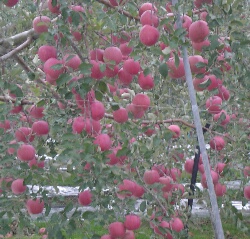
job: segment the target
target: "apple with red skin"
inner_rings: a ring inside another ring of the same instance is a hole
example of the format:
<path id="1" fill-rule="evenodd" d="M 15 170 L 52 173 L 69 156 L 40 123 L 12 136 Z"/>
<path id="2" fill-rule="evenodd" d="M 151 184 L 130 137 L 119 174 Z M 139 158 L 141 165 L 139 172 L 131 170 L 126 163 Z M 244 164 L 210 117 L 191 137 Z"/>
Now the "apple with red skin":
<path id="1" fill-rule="evenodd" d="M 45 164 L 45 161 L 38 161 L 36 160 L 38 159 L 34 158 L 28 162 L 29 167 L 31 168 L 35 167 L 36 168 L 44 168 Z"/>
<path id="2" fill-rule="evenodd" d="M 35 156 L 36 150 L 35 152 L 35 148 L 32 145 L 28 144 L 24 144 L 20 146 L 17 150 L 17 157 L 22 161 L 28 161 L 32 160 Z"/>
<path id="3" fill-rule="evenodd" d="M 206 102 L 206 109 L 207 109 L 209 113 L 214 114 L 220 113 L 221 111 L 222 99 L 218 96 L 213 96 L 209 98 L 208 98 Z"/>
<path id="4" fill-rule="evenodd" d="M 207 79 L 204 77 L 202 78 L 194 78 L 193 81 L 194 89 L 199 92 L 203 91 L 207 89 L 207 87 L 205 87 L 201 84 L 205 84 L 205 83 Z"/>
<path id="5" fill-rule="evenodd" d="M 66 54 L 63 58 L 64 64 L 65 66 L 73 69 L 74 70 L 78 70 L 79 67 L 82 62 L 79 56 L 75 54 Z"/>
<path id="6" fill-rule="evenodd" d="M 22 142 L 26 143 L 31 142 L 34 140 L 34 136 L 32 132 L 32 129 L 28 127 L 22 127 L 18 128 L 15 132 L 15 137 L 17 141 L 18 142 Z"/>
<path id="7" fill-rule="evenodd" d="M 124 224 L 121 222 L 115 221 L 117 222 L 114 222 L 110 224 L 109 224 L 108 228 L 109 234 L 110 234 L 112 238 L 121 238 L 125 236 L 126 230 Z"/>
<path id="8" fill-rule="evenodd" d="M 210 144 L 211 149 L 221 151 L 225 146 L 225 141 L 223 137 L 219 136 L 216 136 L 211 139 L 209 144 Z"/>
<path id="9" fill-rule="evenodd" d="M 184 27 L 187 31 L 188 33 L 189 28 L 192 23 L 192 18 L 187 15 L 183 15 L 185 16 L 181 16 L 182 26 L 183 29 Z M 177 25 L 175 22 L 174 28 L 177 29 Z"/>
<path id="10" fill-rule="evenodd" d="M 4 120 L 6 121 L 0 122 L 0 128 L 4 129 L 4 133 L 5 132 L 10 129 L 11 129 L 11 125 L 9 120 Z"/>
<path id="11" fill-rule="evenodd" d="M 199 20 L 192 23 L 189 28 L 189 37 L 192 42 L 199 43 L 204 41 L 205 39 L 209 34 L 209 28 L 207 22 L 206 22 L 202 20 Z"/>
<path id="12" fill-rule="evenodd" d="M 160 176 L 158 172 L 159 171 L 153 170 L 146 170 L 144 173 L 143 178 L 144 182 L 149 185 L 151 185 L 155 183 L 159 182 Z"/>
<path id="13" fill-rule="evenodd" d="M 141 29 L 139 34 L 139 38 L 141 43 L 147 46 L 151 46 L 157 43 L 158 39 L 159 41 L 160 34 L 158 29 L 152 26 L 148 25 L 144 25 Z"/>
<path id="14" fill-rule="evenodd" d="M 56 60 L 57 56 L 57 49 L 53 46 L 48 45 L 44 45 L 42 46 L 38 49 L 38 53 L 37 53 L 39 58 L 42 62 L 46 62 L 47 60 L 51 58 L 55 58 Z"/>
<path id="15" fill-rule="evenodd" d="M 228 124 L 230 121 L 230 116 L 225 112 L 227 111 L 223 110 L 219 113 L 218 114 L 214 114 L 213 119 L 213 120 L 217 122 L 220 118 L 222 115 L 222 113 L 225 117 L 225 119 L 220 122 L 220 125 L 224 126 Z"/>
<path id="16" fill-rule="evenodd" d="M 209 40 L 205 40 L 201 42 L 192 42 L 192 46 L 194 50 L 201 52 L 203 52 L 201 51 L 207 47 L 211 46 L 209 45 L 211 44 Z"/>
<path id="17" fill-rule="evenodd" d="M 218 162 L 215 167 L 215 171 L 220 174 L 222 173 L 226 165 L 225 163 L 219 162 Z"/>
<path id="18" fill-rule="evenodd" d="M 2 2 L 4 3 L 3 4 L 7 6 L 7 7 L 11 7 L 15 6 L 18 2 L 20 0 L 6 0 Z"/>
<path id="19" fill-rule="evenodd" d="M 172 138 L 179 138 L 180 137 L 180 133 L 181 131 L 179 126 L 177 125 L 171 125 L 167 128 L 171 131 L 172 131 L 173 135 Z"/>
<path id="20" fill-rule="evenodd" d="M 223 197 L 221 196 L 225 195 L 226 191 L 227 191 L 226 187 L 227 186 L 219 183 L 216 183 L 214 186 L 215 193 L 217 197 Z"/>
<path id="21" fill-rule="evenodd" d="M 118 47 L 112 46 L 107 48 L 106 48 L 103 53 L 103 56 L 104 62 L 112 65 L 119 64 L 122 60 L 122 55 L 121 51 Z"/>
<path id="22" fill-rule="evenodd" d="M 47 232 L 45 227 L 43 227 L 39 229 L 38 233 L 42 235 L 46 233 Z"/>
<path id="23" fill-rule="evenodd" d="M 142 93 L 139 93 L 135 95 L 132 101 L 132 104 L 138 109 L 145 111 L 150 107 L 150 99 L 147 95 Z"/>
<path id="24" fill-rule="evenodd" d="M 41 136 L 42 135 L 47 135 L 49 132 L 49 126 L 48 122 L 41 120 L 37 121 L 32 124 L 32 132 L 36 134 L 35 135 Z"/>
<path id="25" fill-rule="evenodd" d="M 250 185 L 248 185 L 244 187 L 244 197 L 248 200 L 250 200 Z"/>
<path id="26" fill-rule="evenodd" d="M 170 192 L 173 186 L 173 179 L 169 176 L 163 176 L 165 177 L 160 177 L 159 179 L 159 183 L 163 184 L 164 186 L 162 187 L 162 191 L 165 192 Z"/>
<path id="27" fill-rule="evenodd" d="M 128 111 L 124 108 L 121 107 L 121 108 L 113 112 L 113 116 L 115 121 L 119 123 L 124 123 L 128 121 Z"/>
<path id="28" fill-rule="evenodd" d="M 35 32 L 39 34 L 44 32 L 48 32 L 48 30 L 51 20 L 49 17 L 45 16 L 40 16 L 36 17 L 33 21 L 33 27 Z"/>
<path id="29" fill-rule="evenodd" d="M 139 216 L 132 214 L 128 215 L 126 215 L 125 218 L 124 225 L 127 230 L 135 230 L 139 229 L 141 225 L 141 221 Z"/>
<path id="30" fill-rule="evenodd" d="M 50 12 L 56 14 L 60 14 L 60 4 L 59 6 L 58 1 L 56 6 L 54 6 L 52 5 L 52 1 L 54 0 L 48 0 L 48 8 Z"/>
<path id="31" fill-rule="evenodd" d="M 146 76 L 145 76 L 143 72 L 140 72 L 138 78 L 138 83 L 143 90 L 149 90 L 154 88 L 154 79 L 150 74 Z"/>
<path id="32" fill-rule="evenodd" d="M 121 68 L 118 73 L 119 83 L 123 84 L 121 85 L 127 86 L 133 81 L 133 77 L 135 77 L 129 73 L 122 68 Z"/>
<path id="33" fill-rule="evenodd" d="M 105 75 L 105 72 L 101 71 L 100 67 L 103 62 L 92 60 L 90 60 L 90 64 L 92 65 L 91 72 L 91 77 L 97 80 L 98 80 L 102 79 Z"/>
<path id="34" fill-rule="evenodd" d="M 39 198 L 35 199 L 36 200 L 32 199 L 28 199 L 26 203 L 26 207 L 28 211 L 29 214 L 38 214 L 42 213 L 42 212 L 44 208 L 44 201 Z"/>
<path id="35" fill-rule="evenodd" d="M 171 168 L 170 173 L 170 175 L 174 181 L 178 181 L 176 180 L 179 179 L 181 177 L 181 173 L 182 174 L 180 169 L 176 168 Z"/>
<path id="36" fill-rule="evenodd" d="M 13 193 L 13 194 L 17 195 L 21 194 L 25 192 L 27 187 L 26 186 L 25 184 L 24 186 L 24 179 L 17 179 L 13 181 L 12 180 L 11 189 Z"/>
<path id="37" fill-rule="evenodd" d="M 126 231 L 125 236 L 121 239 L 135 239 L 135 235 L 133 231 L 127 230 Z"/>
<path id="38" fill-rule="evenodd" d="M 134 59 L 127 59 L 129 60 L 125 60 L 123 64 L 123 70 L 124 70 L 130 74 L 133 75 L 137 75 L 140 69 L 140 65 L 139 61 L 135 61 Z"/>
<path id="39" fill-rule="evenodd" d="M 95 49 L 94 49 L 89 52 L 90 60 L 101 61 L 103 62 L 103 54 L 104 50 L 102 49 L 97 48 Z"/>
<path id="40" fill-rule="evenodd" d="M 92 102 L 90 107 L 91 115 L 92 119 L 96 120 L 100 120 L 104 117 L 105 113 L 105 108 L 102 102 L 95 100 L 96 101 Z"/>
<path id="41" fill-rule="evenodd" d="M 214 185 L 218 183 L 219 177 L 218 173 L 212 170 L 210 171 L 212 179 Z M 201 179 L 201 183 L 204 188 L 208 188 L 207 184 L 206 177 L 205 173 L 203 173 Z"/>
<path id="42" fill-rule="evenodd" d="M 130 53 L 133 51 L 133 47 L 129 47 L 128 44 L 129 43 L 123 43 L 122 45 L 121 43 L 119 47 L 121 51 L 123 56 L 127 56 L 131 54 Z"/>
<path id="43" fill-rule="evenodd" d="M 151 10 L 147 10 L 141 15 L 140 20 L 141 23 L 144 27 L 144 25 L 148 25 L 152 26 L 156 28 L 159 26 L 159 19 Z"/>
<path id="44" fill-rule="evenodd" d="M 215 96 L 219 96 L 222 100 L 226 100 L 227 101 L 230 97 L 230 93 L 228 89 L 224 86 L 222 85 L 223 86 L 219 86 L 218 89 L 219 93 Z"/>
<path id="45" fill-rule="evenodd" d="M 172 218 L 170 222 L 170 226 L 173 231 L 179 232 L 183 230 L 184 229 L 184 225 L 181 219 L 177 217 L 173 217 L 175 218 Z"/>
<path id="46" fill-rule="evenodd" d="M 215 75 L 210 74 L 205 76 L 204 77 L 205 80 L 210 80 L 211 82 L 209 86 L 208 85 L 207 90 L 211 91 L 212 90 L 220 87 L 221 85 L 222 87 L 222 80 L 216 77 Z"/>
<path id="47" fill-rule="evenodd" d="M 117 65 L 110 67 L 106 65 L 105 73 L 104 71 L 106 77 L 111 78 L 115 77 L 118 73 L 119 71 L 119 67 Z"/>
<path id="48" fill-rule="evenodd" d="M 245 166 L 243 170 L 243 173 L 245 177 L 250 177 L 250 166 Z"/>
<path id="49" fill-rule="evenodd" d="M 99 134 L 101 135 L 97 135 L 94 141 L 94 144 L 98 145 L 101 149 L 101 151 L 105 151 L 110 149 L 112 145 L 112 142 L 108 134 Z"/>
<path id="50" fill-rule="evenodd" d="M 48 75 L 55 79 L 57 79 L 64 71 L 63 61 L 61 60 L 59 60 L 55 58 L 51 58 L 49 59 L 44 63 L 44 67 L 43 69 L 46 75 Z M 52 67 L 56 65 L 60 65 L 62 66 L 58 69 L 53 69 Z"/>
<path id="51" fill-rule="evenodd" d="M 166 63 L 169 69 L 169 72 L 168 73 L 171 78 L 176 79 L 184 77 L 185 75 L 184 65 L 183 60 L 182 58 L 179 58 L 179 64 L 176 68 L 175 62 L 175 58 L 173 57 L 171 57 Z"/>
<path id="52" fill-rule="evenodd" d="M 151 3 L 147 2 L 148 3 L 144 3 L 140 6 L 139 10 L 139 14 L 140 18 L 141 16 L 145 11 L 149 10 L 153 12 L 157 12 L 157 9 L 155 5 Z"/>
<path id="53" fill-rule="evenodd" d="M 199 68 L 195 65 L 198 63 L 205 63 L 203 57 L 199 55 L 192 55 L 194 56 L 189 56 L 188 58 L 191 70 L 192 73 L 195 74 L 200 74 L 205 73 L 206 69 L 205 67 Z"/>
<path id="54" fill-rule="evenodd" d="M 110 236 L 112 235 L 107 234 L 100 237 L 102 238 L 99 239 L 114 239 Z"/>
<path id="55" fill-rule="evenodd" d="M 187 159 L 185 162 L 184 167 L 185 171 L 190 174 L 192 174 L 193 171 L 194 161 L 193 159 Z"/>
<path id="56" fill-rule="evenodd" d="M 78 198 L 79 205 L 80 204 L 84 206 L 87 206 L 91 204 L 92 200 L 92 192 L 91 194 L 90 190 L 86 190 L 84 191 L 79 193 Z"/>

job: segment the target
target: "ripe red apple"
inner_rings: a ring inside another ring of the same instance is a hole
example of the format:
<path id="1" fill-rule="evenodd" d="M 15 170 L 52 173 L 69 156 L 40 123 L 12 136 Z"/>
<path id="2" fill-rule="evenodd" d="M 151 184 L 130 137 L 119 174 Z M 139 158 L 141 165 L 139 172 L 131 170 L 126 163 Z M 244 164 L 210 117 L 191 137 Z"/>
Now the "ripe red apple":
<path id="1" fill-rule="evenodd" d="M 168 73 L 171 78 L 176 79 L 184 77 L 185 75 L 184 65 L 183 60 L 182 58 L 179 58 L 179 64 L 176 68 L 175 62 L 175 58 L 173 57 L 171 57 L 166 63 L 169 69 L 169 72 Z"/>
<path id="2" fill-rule="evenodd" d="M 246 186 L 244 188 L 244 197 L 248 200 L 250 200 L 250 185 Z"/>
<path id="3" fill-rule="evenodd" d="M 122 45 L 121 43 L 119 47 L 121 51 L 123 56 L 127 56 L 133 51 L 133 47 L 129 47 L 128 44 L 129 43 L 123 43 Z"/>
<path id="4" fill-rule="evenodd" d="M 214 114 L 213 119 L 213 120 L 217 122 L 222 116 L 226 118 L 222 120 L 221 119 L 220 125 L 224 126 L 228 124 L 230 121 L 230 116 L 225 112 L 227 111 L 223 110 L 219 113 L 218 114 Z"/>
<path id="5" fill-rule="evenodd" d="M 48 122 L 40 120 L 35 122 L 32 125 L 32 130 L 35 134 L 39 136 L 43 135 L 47 135 L 49 132 L 49 126 Z"/>
<path id="6" fill-rule="evenodd" d="M 26 143 L 31 142 L 34 140 L 34 135 L 32 133 L 32 129 L 28 127 L 21 127 L 17 129 L 15 133 L 15 137 L 18 142 L 22 142 Z"/>
<path id="7" fill-rule="evenodd" d="M 210 42 L 209 40 L 205 40 L 201 42 L 192 42 L 193 49 L 197 51 L 202 52 L 203 49 L 210 46 Z"/>
<path id="8" fill-rule="evenodd" d="M 230 93 L 228 89 L 224 86 L 222 85 L 223 86 L 219 86 L 218 89 L 219 93 L 215 96 L 219 96 L 222 100 L 228 100 L 230 97 Z"/>
<path id="9" fill-rule="evenodd" d="M 85 124 L 84 121 L 84 117 L 80 116 L 81 117 L 77 117 L 73 119 L 73 122 L 72 127 L 73 133 L 77 133 L 80 134 L 84 128 Z"/>
<path id="10" fill-rule="evenodd" d="M 105 108 L 102 102 L 96 100 L 91 104 L 90 108 L 91 112 L 91 115 L 92 119 L 96 120 L 100 120 L 104 117 L 105 113 Z"/>
<path id="11" fill-rule="evenodd" d="M 139 38 L 142 44 L 143 44 L 147 46 L 151 46 L 155 44 L 158 40 L 160 36 L 160 34 L 157 28 L 154 27 L 149 25 L 144 25 L 141 29 L 139 34 Z"/>
<path id="12" fill-rule="evenodd" d="M 245 166 L 243 172 L 244 176 L 246 177 L 250 177 L 250 166 Z"/>
<path id="13" fill-rule="evenodd" d="M 149 170 L 145 171 L 145 172 L 143 176 L 143 179 L 145 183 L 151 185 L 155 183 L 159 182 L 160 175 L 159 174 L 156 170 Z"/>
<path id="14" fill-rule="evenodd" d="M 145 111 L 150 107 L 150 98 L 145 94 L 139 93 L 135 95 L 132 101 L 132 105 L 133 103 L 135 107 L 139 110 L 139 109 Z"/>
<path id="15" fill-rule="evenodd" d="M 25 184 L 24 186 L 24 179 L 17 179 L 13 181 L 12 180 L 11 189 L 13 193 L 13 194 L 17 195 L 21 194 L 25 192 L 27 187 L 26 186 Z"/>
<path id="16" fill-rule="evenodd" d="M 104 50 L 103 55 L 104 62 L 112 65 L 119 64 L 122 60 L 122 55 L 121 50 L 117 47 L 111 46 L 113 47 L 109 47 Z"/>
<path id="17" fill-rule="evenodd" d="M 222 197 L 226 192 L 227 191 L 226 186 L 227 185 L 223 185 L 219 183 L 216 183 L 214 186 L 216 196 L 218 197 Z"/>
<path id="18" fill-rule="evenodd" d="M 138 83 L 143 90 L 148 90 L 153 88 L 154 86 L 154 79 L 150 74 L 146 76 L 142 73 L 144 72 L 140 72 L 140 73 L 138 77 Z"/>
<path id="19" fill-rule="evenodd" d="M 111 67 L 106 65 L 105 73 L 104 71 L 106 77 L 111 78 L 115 77 L 118 73 L 119 72 L 119 68 L 116 64 L 115 66 L 111 66 Z"/>
<path id="20" fill-rule="evenodd" d="M 123 64 L 123 70 L 124 70 L 130 74 L 133 75 L 139 74 L 138 73 L 140 69 L 140 65 L 139 61 L 135 61 L 134 59 L 127 59 L 129 60 L 125 60 Z"/>
<path id="21" fill-rule="evenodd" d="M 103 62 L 103 56 L 104 50 L 102 49 L 97 48 L 92 50 L 91 50 L 89 54 L 90 58 L 90 60 L 101 61 Z"/>
<path id="22" fill-rule="evenodd" d="M 187 31 L 188 33 L 189 28 L 192 23 L 192 18 L 187 15 L 183 15 L 185 16 L 181 16 L 182 26 L 183 29 L 184 27 Z M 176 25 L 175 23 L 174 28 L 177 29 L 177 24 Z"/>
<path id="23" fill-rule="evenodd" d="M 121 239 L 135 239 L 135 235 L 133 231 L 127 230 L 126 231 L 125 236 Z"/>
<path id="24" fill-rule="evenodd" d="M 73 70 L 77 70 L 82 62 L 79 56 L 75 54 L 66 54 L 63 58 L 63 60 L 65 64 L 65 66 L 72 68 Z"/>
<path id="25" fill-rule="evenodd" d="M 220 112 L 221 110 L 222 99 L 218 96 L 213 96 L 209 98 L 208 98 L 206 102 L 206 107 L 209 113 L 214 114 L 216 114 Z"/>
<path id="26" fill-rule="evenodd" d="M 108 226 L 109 234 L 110 234 L 112 238 L 123 238 L 121 237 L 125 236 L 126 230 L 124 224 L 121 222 L 117 222 L 117 221 L 112 223 Z"/>
<path id="27" fill-rule="evenodd" d="M 143 26 L 145 25 L 149 25 L 157 28 L 159 25 L 159 17 L 158 19 L 157 15 L 155 15 L 153 11 L 149 10 L 147 10 L 141 15 L 140 20 L 140 21 Z"/>
<path id="28" fill-rule="evenodd" d="M 201 63 L 205 63 L 205 62 L 202 56 L 198 55 L 192 55 L 194 56 L 189 56 L 188 58 L 191 70 L 192 73 L 194 74 L 198 74 L 205 73 L 206 69 L 205 67 L 200 68 L 199 66 L 199 69 L 196 65 L 196 64 Z"/>
<path id="29" fill-rule="evenodd" d="M 4 129 L 5 132 L 10 129 L 11 129 L 10 121 L 8 120 L 4 120 L 6 121 L 0 122 L 0 128 Z"/>
<path id="30" fill-rule="evenodd" d="M 182 174 L 180 169 L 176 168 L 171 168 L 170 173 L 170 175 L 174 181 L 176 181 L 181 177 L 181 173 Z"/>
<path id="31" fill-rule="evenodd" d="M 26 204 L 26 208 L 27 208 L 29 214 L 38 214 L 42 213 L 42 212 L 44 208 L 44 201 L 39 198 L 35 199 L 36 200 L 31 199 L 27 200 Z"/>
<path id="32" fill-rule="evenodd" d="M 193 81 L 194 89 L 199 92 L 202 91 L 203 91 L 208 88 L 203 86 L 205 85 L 202 84 L 205 84 L 207 79 L 204 77 L 202 78 L 194 78 Z"/>
<path id="33" fill-rule="evenodd" d="M 212 170 L 210 171 L 211 173 L 212 180 L 214 185 L 218 183 L 219 177 L 218 173 Z M 208 188 L 206 178 L 206 176 L 204 172 L 201 177 L 201 183 L 204 188 Z"/>
<path id="34" fill-rule="evenodd" d="M 220 174 L 222 173 L 226 165 L 225 163 L 219 162 L 218 162 L 215 167 L 215 171 Z"/>
<path id="35" fill-rule="evenodd" d="M 128 215 L 126 215 L 124 223 L 125 228 L 128 230 L 135 230 L 139 229 L 141 225 L 141 221 L 139 216 L 132 214 Z"/>
<path id="36" fill-rule="evenodd" d="M 79 205 L 80 204 L 84 206 L 87 206 L 91 204 L 92 200 L 92 192 L 91 194 L 90 190 L 86 190 L 84 191 L 79 193 L 78 198 Z"/>
<path id="37" fill-rule="evenodd" d="M 179 126 L 177 125 L 170 125 L 168 128 L 169 130 L 173 132 L 173 134 L 172 138 L 179 138 L 180 136 L 180 131 L 181 131 Z"/>
<path id="38" fill-rule="evenodd" d="M 105 151 L 110 149 L 112 145 L 112 142 L 108 134 L 101 134 L 97 136 L 96 137 L 94 141 L 94 144 L 98 145 L 101 149 L 101 151 Z"/>
<path id="39" fill-rule="evenodd" d="M 113 112 L 113 116 L 115 121 L 119 123 L 124 123 L 128 121 L 128 111 L 124 108 L 121 107 L 121 108 Z"/>
<path id="40" fill-rule="evenodd" d="M 63 61 L 59 60 L 55 58 L 51 58 L 47 60 L 44 64 L 44 70 L 45 74 L 47 74 L 53 78 L 56 79 L 64 72 Z M 58 68 L 54 69 L 55 66 L 56 68 L 58 64 Z"/>
<path id="41" fill-rule="evenodd" d="M 189 28 L 189 36 L 190 40 L 197 43 L 202 42 L 206 39 L 205 38 L 209 35 L 209 28 L 207 22 L 206 22 L 202 20 L 199 20 L 192 23 Z"/>
<path id="42" fill-rule="evenodd" d="M 172 188 L 173 184 L 173 179 L 169 176 L 163 176 L 159 178 L 159 182 L 164 185 L 162 189 L 163 192 L 170 192 Z"/>
<path id="43" fill-rule="evenodd" d="M 187 159 L 185 162 L 185 163 L 184 167 L 186 172 L 190 174 L 192 174 L 193 171 L 194 161 L 193 159 Z"/>
<path id="44" fill-rule="evenodd" d="M 20 160 L 24 161 L 28 161 L 33 159 L 35 156 L 35 149 L 32 145 L 26 144 L 24 144 L 20 146 L 17 151 L 17 156 Z"/>
<path id="45" fill-rule="evenodd" d="M 48 9 L 49 9 L 51 13 L 60 14 L 60 4 L 59 6 L 58 1 L 56 6 L 54 6 L 52 5 L 52 1 L 54 0 L 48 0 Z"/>
<path id="46" fill-rule="evenodd" d="M 99 239 L 114 239 L 110 236 L 112 235 L 107 234 L 100 237 L 102 238 Z"/>
<path id="47" fill-rule="evenodd" d="M 172 229 L 173 230 L 177 232 L 179 232 L 184 229 L 184 225 L 181 219 L 177 217 L 173 218 L 172 218 L 170 222 L 170 226 Z"/>
<path id="48" fill-rule="evenodd" d="M 201 8 L 203 4 L 212 4 L 213 0 L 195 0 L 194 3 L 195 7 L 200 8 Z"/>
<path id="49" fill-rule="evenodd" d="M 211 82 L 209 86 L 208 85 L 207 90 L 211 91 L 212 90 L 220 87 L 221 85 L 222 87 L 222 80 L 216 77 L 215 75 L 210 74 L 205 76 L 204 77 L 205 80 L 210 80 Z"/>
<path id="50" fill-rule="evenodd" d="M 151 3 L 147 2 L 145 3 L 144 3 L 140 6 L 139 11 L 139 16 L 141 16 L 145 11 L 149 10 L 153 12 L 157 12 L 157 9 L 155 5 Z"/>
<path id="51" fill-rule="evenodd" d="M 4 3 L 2 4 L 4 4 L 8 7 L 12 7 L 16 5 L 17 4 L 19 0 L 6 0 L 2 2 Z"/>
<path id="52" fill-rule="evenodd" d="M 33 27 L 35 32 L 41 34 L 39 33 L 48 32 L 48 29 L 51 21 L 49 17 L 45 16 L 40 16 L 36 17 L 33 21 Z"/>
<path id="53" fill-rule="evenodd" d="M 55 47 L 54 46 L 45 45 L 41 46 L 38 50 L 38 55 L 39 59 L 43 62 L 46 62 L 48 59 L 53 58 L 57 58 L 57 51 Z"/>
<path id="54" fill-rule="evenodd" d="M 223 137 L 219 136 L 217 136 L 213 137 L 210 141 L 210 147 L 215 150 L 221 151 L 225 146 L 225 142 Z"/>
<path id="55" fill-rule="evenodd" d="M 45 164 L 45 161 L 38 161 L 36 160 L 38 159 L 34 158 L 28 162 L 29 167 L 32 168 L 32 167 L 39 168 L 44 168 Z"/>
<path id="56" fill-rule="evenodd" d="M 128 86 L 133 80 L 133 75 L 132 75 L 126 71 L 122 68 L 121 68 L 118 73 L 119 83 L 120 83 L 125 86 Z"/>
<path id="57" fill-rule="evenodd" d="M 92 60 L 91 59 L 90 64 L 92 64 L 91 73 L 91 77 L 97 80 L 98 80 L 102 79 L 105 75 L 105 72 L 101 71 L 100 67 L 101 63 L 102 65 L 103 63 L 99 61 Z"/>

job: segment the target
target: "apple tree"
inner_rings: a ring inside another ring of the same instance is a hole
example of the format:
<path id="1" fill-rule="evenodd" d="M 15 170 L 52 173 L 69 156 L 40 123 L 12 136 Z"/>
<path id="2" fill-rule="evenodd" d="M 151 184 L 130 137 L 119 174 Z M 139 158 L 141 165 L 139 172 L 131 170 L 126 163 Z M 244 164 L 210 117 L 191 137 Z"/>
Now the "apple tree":
<path id="1" fill-rule="evenodd" d="M 65 238 L 81 226 L 84 238 L 135 238 L 135 232 L 145 222 L 157 237 L 170 238 L 185 238 L 188 234 L 188 224 L 192 221 L 190 199 L 204 200 L 210 205 L 211 194 L 215 193 L 222 217 L 230 217 L 249 234 L 249 230 L 244 224 L 242 214 L 231 205 L 231 200 L 238 198 L 245 205 L 250 198 L 249 127 L 249 52 L 249 1 L 227 0 L 164 1 L 118 0 L 91 0 L 75 1 L 47 0 L 35 1 L 1 0 L 0 43 L 0 113 L 0 194 L 0 234 L 7 235 L 11 230 L 11 225 L 15 222 L 19 231 L 38 232 L 32 216 L 37 215 L 40 220 L 50 217 L 47 230 L 49 238 Z M 77 200 L 67 200 L 67 197 L 51 196 L 47 188 L 48 184 L 58 192 L 58 186 L 65 185 L 78 187 Z M 202 125 L 211 169 L 206 167 L 207 160 L 200 155 L 201 144 L 197 140 L 197 115 L 193 114 L 195 110 Z M 91 223 L 102 225 L 107 229 L 107 235 L 99 235 L 89 229 Z M 232 191 L 227 189 L 226 182 L 240 179 L 240 189 Z M 59 204 L 64 206 L 60 212 L 51 213 L 52 208 Z M 190 94 L 189 75 L 192 81 L 191 89 L 195 89 L 195 94 Z M 201 183 L 204 190 L 195 187 L 196 181 Z M 196 100 L 198 107 L 192 105 L 192 99 Z"/>

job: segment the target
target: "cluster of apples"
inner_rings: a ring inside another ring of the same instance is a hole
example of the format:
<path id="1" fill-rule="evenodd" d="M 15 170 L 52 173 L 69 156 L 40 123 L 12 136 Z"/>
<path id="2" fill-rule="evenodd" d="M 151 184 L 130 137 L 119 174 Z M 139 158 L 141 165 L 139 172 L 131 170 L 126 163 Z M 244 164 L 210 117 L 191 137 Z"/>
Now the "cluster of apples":
<path id="1" fill-rule="evenodd" d="M 120 222 L 118 221 L 110 223 L 108 227 L 109 234 L 108 234 L 101 236 L 101 239 L 134 239 L 135 237 L 134 231 L 140 228 L 141 224 L 141 221 L 139 216 L 134 214 L 129 214 L 125 216 L 125 218 L 124 222 Z"/>

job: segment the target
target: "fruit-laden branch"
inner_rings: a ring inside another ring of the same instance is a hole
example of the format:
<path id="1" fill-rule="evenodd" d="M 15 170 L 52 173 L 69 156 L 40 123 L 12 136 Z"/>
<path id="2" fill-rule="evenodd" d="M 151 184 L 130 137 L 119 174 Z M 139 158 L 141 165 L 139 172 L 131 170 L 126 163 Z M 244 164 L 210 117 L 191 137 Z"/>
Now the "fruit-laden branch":
<path id="1" fill-rule="evenodd" d="M 4 61 L 11 57 L 12 57 L 16 54 L 21 51 L 25 48 L 30 45 L 33 39 L 31 38 L 33 37 L 28 37 L 27 40 L 17 47 L 12 50 L 6 54 L 0 57 L 0 61 Z"/>
<path id="2" fill-rule="evenodd" d="M 0 101 L 9 103 L 10 102 L 15 104 L 16 103 L 16 99 L 12 98 L 8 96 L 0 96 Z M 28 100 L 21 100 L 21 103 L 19 104 L 24 105 L 33 105 L 33 102 L 32 102 Z"/>
<path id="3" fill-rule="evenodd" d="M 118 12 L 128 17 L 129 18 L 133 19 L 137 21 L 138 21 L 141 19 L 137 16 L 133 16 L 128 12 L 120 9 L 110 4 L 111 3 L 106 0 L 97 0 L 98 2 L 103 4 L 108 7 L 115 9 L 117 9 Z"/>

